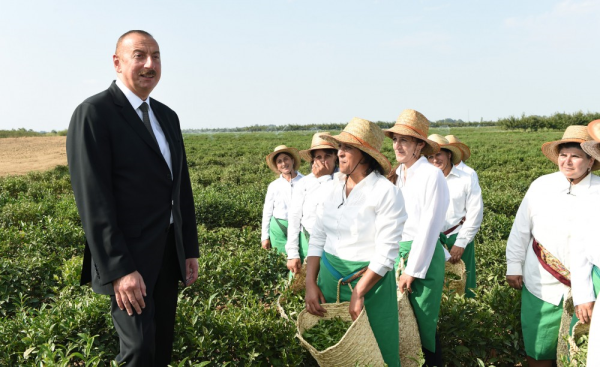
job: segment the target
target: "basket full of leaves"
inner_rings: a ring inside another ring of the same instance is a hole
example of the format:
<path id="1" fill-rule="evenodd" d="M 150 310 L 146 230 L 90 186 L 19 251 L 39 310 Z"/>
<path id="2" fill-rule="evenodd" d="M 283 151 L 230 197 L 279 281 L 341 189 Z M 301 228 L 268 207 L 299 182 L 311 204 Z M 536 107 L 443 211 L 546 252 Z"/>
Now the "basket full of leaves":
<path id="1" fill-rule="evenodd" d="M 304 309 L 298 316 L 297 323 L 297 335 L 302 346 L 308 350 L 320 366 L 338 366 L 342 367 L 360 365 L 383 366 L 384 362 L 378 345 L 370 325 L 367 314 L 364 308 L 354 322 L 349 312 L 349 302 L 339 302 L 339 283 L 338 286 L 337 303 L 327 303 L 320 305 L 327 310 L 324 317 L 313 315 Z"/>
<path id="2" fill-rule="evenodd" d="M 420 362 L 422 355 L 422 348 L 418 326 L 415 314 L 409 299 L 409 294 L 407 291 L 403 292 L 398 288 L 397 293 L 399 317 L 398 316 L 399 326 L 399 352 L 402 367 L 419 367 L 423 364 Z M 404 270 L 404 259 L 400 257 L 400 262 L 396 274 L 397 283 L 401 274 Z"/>
<path id="3" fill-rule="evenodd" d="M 444 290 L 452 291 L 459 295 L 465 294 L 466 284 L 467 279 L 466 274 L 466 267 L 464 262 L 465 261 L 461 260 L 456 263 L 452 263 L 448 261 L 445 262 L 445 269 Z"/>

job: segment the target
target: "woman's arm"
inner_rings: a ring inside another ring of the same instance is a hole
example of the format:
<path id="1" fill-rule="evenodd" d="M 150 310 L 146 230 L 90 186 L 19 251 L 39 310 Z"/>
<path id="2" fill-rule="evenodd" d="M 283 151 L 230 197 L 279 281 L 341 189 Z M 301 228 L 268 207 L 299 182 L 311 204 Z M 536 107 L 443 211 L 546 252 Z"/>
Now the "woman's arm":
<path id="1" fill-rule="evenodd" d="M 262 222 L 261 231 L 261 241 L 263 248 L 265 248 L 265 244 L 269 239 L 269 231 L 270 221 L 273 213 L 274 207 L 274 187 L 275 181 L 268 185 L 268 187 L 263 208 Z M 270 240 L 267 245 L 270 249 Z"/>

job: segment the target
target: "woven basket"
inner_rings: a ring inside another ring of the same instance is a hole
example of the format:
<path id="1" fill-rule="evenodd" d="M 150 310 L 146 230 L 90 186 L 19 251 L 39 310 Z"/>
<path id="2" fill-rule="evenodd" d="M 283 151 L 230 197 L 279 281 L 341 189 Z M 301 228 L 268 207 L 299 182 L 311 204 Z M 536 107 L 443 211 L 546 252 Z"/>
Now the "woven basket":
<path id="1" fill-rule="evenodd" d="M 297 293 L 305 289 L 306 284 L 306 259 L 302 266 L 300 272 L 296 273 L 289 284 L 289 288 L 291 289 L 293 293 Z"/>
<path id="2" fill-rule="evenodd" d="M 402 293 L 398 288 L 397 294 L 399 315 L 399 353 L 402 367 L 421 367 L 420 361 L 422 357 L 422 348 L 419 330 L 417 321 L 411 304 L 407 292 Z M 404 270 L 404 259 L 401 257 L 396 276 L 396 281 Z"/>
<path id="3" fill-rule="evenodd" d="M 589 334 L 590 327 L 590 323 L 585 324 L 579 321 L 573 326 L 572 334 L 568 340 L 569 346 L 569 350 L 571 362 L 577 364 L 578 361 L 575 360 L 575 355 L 579 352 L 579 348 L 576 343 L 579 338 L 584 335 Z M 586 361 L 580 361 L 580 363 L 584 363 Z"/>
<path id="4" fill-rule="evenodd" d="M 557 367 L 568 366 L 563 364 L 561 360 L 561 356 L 569 355 L 569 344 L 568 342 L 570 326 L 574 310 L 573 299 L 572 301 L 571 291 L 569 290 L 568 294 L 565 295 L 563 305 L 563 312 L 561 318 L 561 324 L 559 330 L 557 350 Z"/>
<path id="5" fill-rule="evenodd" d="M 463 260 L 461 260 L 454 264 L 448 261 L 445 262 L 445 274 L 447 273 L 456 275 L 460 277 L 460 279 L 449 279 L 444 281 L 444 289 L 452 293 L 452 291 L 458 295 L 464 295 L 466 287 L 466 266 Z M 447 245 L 443 245 L 447 252 L 448 250 Z"/>
<path id="6" fill-rule="evenodd" d="M 297 322 L 297 335 L 302 346 L 308 350 L 320 366 L 337 366 L 341 367 L 354 366 L 384 366 L 384 361 L 369 322 L 367 314 L 364 307 L 356 320 L 352 324 L 338 343 L 322 351 L 317 350 L 302 337 L 303 333 L 317 324 L 320 319 L 332 319 L 338 316 L 345 321 L 353 321 L 349 311 L 349 302 L 339 303 L 339 290 L 340 284 L 338 283 L 337 303 L 327 303 L 320 305 L 327 310 L 324 317 L 313 315 L 304 310 L 299 314 Z"/>

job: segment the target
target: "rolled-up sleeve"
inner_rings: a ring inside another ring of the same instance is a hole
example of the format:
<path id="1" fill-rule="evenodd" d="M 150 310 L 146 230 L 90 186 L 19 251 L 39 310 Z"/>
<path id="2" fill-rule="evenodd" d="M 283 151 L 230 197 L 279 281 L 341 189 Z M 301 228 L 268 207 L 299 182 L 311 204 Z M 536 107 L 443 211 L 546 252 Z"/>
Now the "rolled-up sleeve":
<path id="1" fill-rule="evenodd" d="M 287 231 L 288 238 L 285 247 L 288 259 L 295 259 L 300 258 L 299 249 L 299 238 L 301 227 L 301 221 L 303 213 L 303 206 L 306 193 L 305 184 L 307 182 L 307 178 L 302 179 L 294 190 L 292 194 L 291 207 L 288 216 L 288 233 Z"/>
<path id="2" fill-rule="evenodd" d="M 454 245 L 459 247 L 464 248 L 471 242 L 473 241 L 481 225 L 483 217 L 483 205 L 481 189 L 478 183 L 471 177 L 471 183 L 469 187 L 467 187 L 466 200 L 466 212 L 465 221 L 459 231 L 457 237 L 457 239 Z"/>
<path id="3" fill-rule="evenodd" d="M 507 270 L 506 275 L 523 275 L 523 267 L 525 262 L 527 249 L 532 240 L 532 225 L 529 204 L 531 189 L 525 196 L 517 212 L 507 243 L 506 252 Z"/>
<path id="4" fill-rule="evenodd" d="M 271 218 L 273 214 L 274 204 L 274 181 L 268 187 L 263 209 L 262 221 L 261 242 L 270 238 L 269 233 L 269 227 Z"/>

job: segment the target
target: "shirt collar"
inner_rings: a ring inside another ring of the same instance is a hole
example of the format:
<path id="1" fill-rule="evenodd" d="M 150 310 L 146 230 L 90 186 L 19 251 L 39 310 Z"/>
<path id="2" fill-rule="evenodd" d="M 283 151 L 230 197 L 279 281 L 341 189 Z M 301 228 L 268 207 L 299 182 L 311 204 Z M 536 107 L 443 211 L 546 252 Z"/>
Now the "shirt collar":
<path id="1" fill-rule="evenodd" d="M 447 177 L 450 177 L 448 176 L 453 175 L 457 177 L 460 177 L 459 169 L 455 166 L 454 165 L 451 169 L 451 170 Z"/>
<path id="2" fill-rule="evenodd" d="M 135 110 L 137 110 L 143 102 L 147 102 L 149 106 L 150 104 L 150 97 L 148 97 L 146 101 L 143 100 L 133 93 L 130 89 L 126 87 L 122 81 L 118 78 L 117 77 L 116 84 L 124 94 L 127 99 Z"/>
<path id="3" fill-rule="evenodd" d="M 574 192 L 578 192 L 582 190 L 588 190 L 591 186 L 591 178 L 592 174 L 591 172 L 577 184 L 572 186 L 571 190 L 572 194 Z M 563 179 L 565 179 L 564 175 L 563 174 Z M 567 183 L 568 185 L 568 179 L 567 181 L 566 179 Z"/>
<path id="4" fill-rule="evenodd" d="M 429 164 L 428 160 L 423 156 L 421 156 L 411 167 L 406 170 L 407 174 L 407 178 L 411 176 L 418 168 L 418 167 L 424 163 Z M 396 172 L 400 177 L 404 164 L 402 164 L 397 168 Z"/>
<path id="5" fill-rule="evenodd" d="M 454 166 L 460 169 L 464 168 L 467 165 L 461 160 L 457 166 Z"/>

